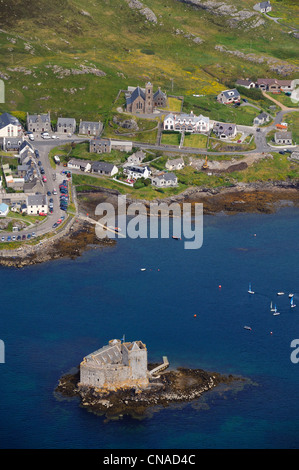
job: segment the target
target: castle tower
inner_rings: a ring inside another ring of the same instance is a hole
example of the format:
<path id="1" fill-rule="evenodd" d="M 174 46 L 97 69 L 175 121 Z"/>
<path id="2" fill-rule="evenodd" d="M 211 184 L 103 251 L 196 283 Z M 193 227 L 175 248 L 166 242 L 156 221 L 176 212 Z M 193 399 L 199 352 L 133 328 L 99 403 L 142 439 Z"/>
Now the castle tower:
<path id="1" fill-rule="evenodd" d="M 144 113 L 147 114 L 151 114 L 153 111 L 153 85 L 149 82 L 147 82 L 145 88 L 145 106 Z"/>

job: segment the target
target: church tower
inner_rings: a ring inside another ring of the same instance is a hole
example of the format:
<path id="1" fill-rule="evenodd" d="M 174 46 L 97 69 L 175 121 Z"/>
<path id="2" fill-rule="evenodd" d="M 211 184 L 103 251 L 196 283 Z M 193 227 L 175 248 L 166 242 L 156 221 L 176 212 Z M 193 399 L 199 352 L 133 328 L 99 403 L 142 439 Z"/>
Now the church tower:
<path id="1" fill-rule="evenodd" d="M 149 82 L 147 82 L 145 88 L 145 104 L 144 113 L 147 114 L 151 114 L 153 111 L 153 85 Z"/>

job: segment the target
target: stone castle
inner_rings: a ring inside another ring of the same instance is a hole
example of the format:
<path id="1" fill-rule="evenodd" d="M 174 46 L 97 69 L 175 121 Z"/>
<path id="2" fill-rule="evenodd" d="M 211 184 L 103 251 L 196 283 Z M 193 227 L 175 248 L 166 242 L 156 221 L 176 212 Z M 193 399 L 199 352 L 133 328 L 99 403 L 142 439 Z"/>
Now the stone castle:
<path id="1" fill-rule="evenodd" d="M 107 390 L 115 390 L 123 388 L 133 388 L 131 387 L 146 388 L 149 384 L 149 378 L 151 374 L 147 370 L 147 346 L 140 341 L 126 342 L 115 339 L 109 341 L 109 343 L 98 350 L 86 356 L 80 364 L 80 380 L 79 387 L 86 386 Z"/>

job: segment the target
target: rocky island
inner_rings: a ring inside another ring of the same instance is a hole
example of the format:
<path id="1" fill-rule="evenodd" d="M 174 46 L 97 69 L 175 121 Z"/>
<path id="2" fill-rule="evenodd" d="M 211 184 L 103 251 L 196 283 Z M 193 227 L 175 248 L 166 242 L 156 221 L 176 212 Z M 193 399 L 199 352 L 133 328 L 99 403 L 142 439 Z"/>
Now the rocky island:
<path id="1" fill-rule="evenodd" d="M 169 365 L 167 358 L 163 357 L 163 364 L 147 364 L 147 349 L 145 344 L 140 341 L 126 342 L 119 340 L 111 340 L 107 345 L 85 357 L 76 372 L 62 376 L 55 391 L 59 395 L 65 397 L 79 397 L 81 406 L 89 411 L 99 415 L 104 415 L 108 418 L 114 418 L 126 415 L 136 418 L 144 417 L 155 407 L 166 407 L 173 404 L 187 403 L 200 397 L 205 392 L 211 390 L 221 384 L 231 384 L 237 381 L 244 383 L 245 379 L 228 375 L 228 376 L 213 372 L 208 372 L 201 369 L 179 368 L 175 370 L 164 371 Z"/>

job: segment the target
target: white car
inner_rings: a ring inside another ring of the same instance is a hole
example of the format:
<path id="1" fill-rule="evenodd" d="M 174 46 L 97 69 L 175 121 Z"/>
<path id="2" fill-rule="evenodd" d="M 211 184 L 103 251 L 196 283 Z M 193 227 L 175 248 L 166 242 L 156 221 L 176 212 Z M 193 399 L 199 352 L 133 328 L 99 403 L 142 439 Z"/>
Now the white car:
<path id="1" fill-rule="evenodd" d="M 59 139 L 59 137 L 55 135 L 52 135 L 52 139 Z"/>
<path id="2" fill-rule="evenodd" d="M 40 136 L 44 139 L 50 139 L 51 138 L 50 135 L 46 134 L 44 134 Z"/>

